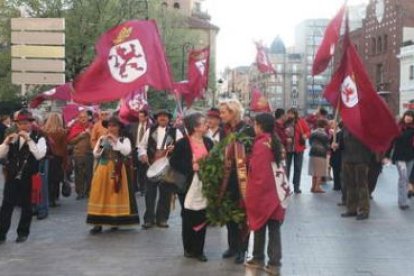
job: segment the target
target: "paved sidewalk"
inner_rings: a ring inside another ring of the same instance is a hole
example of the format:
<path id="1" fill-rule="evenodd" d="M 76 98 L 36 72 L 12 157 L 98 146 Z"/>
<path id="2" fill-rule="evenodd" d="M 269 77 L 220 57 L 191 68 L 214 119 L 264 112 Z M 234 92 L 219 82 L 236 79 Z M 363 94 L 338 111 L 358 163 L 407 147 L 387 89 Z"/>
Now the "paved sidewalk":
<path id="1" fill-rule="evenodd" d="M 62 199 L 60 207 L 51 210 L 49 218 L 43 221 L 33 220 L 31 236 L 25 244 L 17 244 L 13 241 L 16 237 L 17 211 L 14 216 L 13 224 L 6 243 L 0 246 L 0 276 L 22 276 L 75 275 L 80 276 L 103 275 L 150 275 L 266 275 L 265 273 L 249 270 L 228 260 L 221 259 L 221 254 L 226 248 L 226 229 L 208 228 L 205 252 L 210 262 L 204 263 L 184 258 L 181 243 L 179 210 L 172 212 L 169 229 L 156 228 L 149 230 L 143 230 L 139 227 L 113 232 L 106 231 L 99 236 L 90 236 L 88 232 L 90 227 L 85 224 L 86 201 L 77 201 L 72 197 Z M 399 210 L 397 204 L 397 176 L 395 167 L 386 167 L 379 180 L 378 188 L 374 195 L 370 220 L 359 222 L 352 218 L 346 219 L 339 217 L 344 208 L 336 206 L 340 197 L 339 193 L 331 191 L 332 184 L 323 186 L 329 193 L 313 195 L 309 193 L 310 179 L 306 174 L 308 165 L 304 163 L 303 186 L 303 194 L 294 196 L 289 206 L 286 221 L 282 228 L 283 246 L 283 262 L 282 275 L 332 275 L 336 276 L 375 275 L 405 276 L 414 274 L 413 250 L 414 246 L 414 203 L 411 209 L 404 211 Z M 143 214 L 143 198 L 139 198 L 140 213 Z M 0 178 L 0 190 L 3 186 L 3 182 Z"/>

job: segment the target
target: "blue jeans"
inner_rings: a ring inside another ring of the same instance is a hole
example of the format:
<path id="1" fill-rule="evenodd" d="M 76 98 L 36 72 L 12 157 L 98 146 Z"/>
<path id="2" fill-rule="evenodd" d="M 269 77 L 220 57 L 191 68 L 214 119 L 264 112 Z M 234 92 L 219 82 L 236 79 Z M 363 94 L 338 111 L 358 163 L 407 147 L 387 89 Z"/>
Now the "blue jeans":
<path id="1" fill-rule="evenodd" d="M 290 181 L 290 169 L 292 161 L 293 159 L 293 165 L 294 169 L 293 176 L 293 180 L 292 182 L 294 186 L 294 191 L 299 191 L 300 189 L 300 185 L 301 175 L 303 160 L 303 152 L 289 152 L 288 154 L 287 152 L 286 169 L 287 177 L 288 177 Z"/>

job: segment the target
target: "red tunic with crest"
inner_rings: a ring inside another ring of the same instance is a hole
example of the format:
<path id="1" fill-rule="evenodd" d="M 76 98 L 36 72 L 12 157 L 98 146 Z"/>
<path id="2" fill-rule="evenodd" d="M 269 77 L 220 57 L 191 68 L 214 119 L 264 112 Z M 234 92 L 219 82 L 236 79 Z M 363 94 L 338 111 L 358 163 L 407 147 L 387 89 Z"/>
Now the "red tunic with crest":
<path id="1" fill-rule="evenodd" d="M 275 160 L 271 148 L 271 136 L 268 134 L 262 134 L 256 137 L 250 159 L 249 166 L 248 182 L 246 196 L 246 207 L 248 223 L 251 230 L 255 231 L 258 230 L 266 224 L 268 220 L 272 219 L 273 220 L 284 221 L 285 211 L 281 205 L 276 190 L 275 182 L 271 163 Z"/>

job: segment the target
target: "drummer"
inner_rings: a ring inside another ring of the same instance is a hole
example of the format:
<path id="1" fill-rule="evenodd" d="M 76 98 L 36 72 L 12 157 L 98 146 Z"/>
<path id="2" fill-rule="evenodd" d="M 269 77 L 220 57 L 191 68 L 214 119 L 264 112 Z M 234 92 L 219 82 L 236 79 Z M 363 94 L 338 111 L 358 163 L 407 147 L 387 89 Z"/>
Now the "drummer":
<path id="1" fill-rule="evenodd" d="M 150 165 L 154 163 L 157 160 L 170 154 L 174 148 L 175 143 L 184 136 L 181 131 L 171 125 L 172 114 L 168 111 L 163 109 L 155 113 L 154 116 L 156 124 L 148 129 L 147 130 L 143 138 L 139 144 L 139 158 L 141 162 Z M 172 192 L 171 187 L 159 180 L 151 180 L 149 179 L 147 183 L 145 198 L 146 210 L 144 216 L 144 221 L 143 228 L 147 229 L 151 228 L 155 225 L 162 228 L 168 228 L 169 226 L 167 222 L 169 217 Z M 157 206 L 155 206 L 157 195 L 159 189 L 159 196 Z"/>

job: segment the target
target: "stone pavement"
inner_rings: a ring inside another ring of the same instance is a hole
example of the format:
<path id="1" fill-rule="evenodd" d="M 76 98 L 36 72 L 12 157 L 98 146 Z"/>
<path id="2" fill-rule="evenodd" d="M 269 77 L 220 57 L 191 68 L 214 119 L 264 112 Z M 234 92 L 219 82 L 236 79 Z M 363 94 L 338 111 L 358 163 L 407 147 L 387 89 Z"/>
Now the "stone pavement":
<path id="1" fill-rule="evenodd" d="M 43 221 L 33 220 L 32 232 L 27 243 L 17 244 L 13 241 L 16 237 L 17 211 L 14 216 L 13 224 L 6 243 L 0 246 L 0 276 L 23 276 L 74 275 L 79 276 L 106 275 L 110 276 L 137 275 L 266 275 L 265 273 L 246 269 L 242 266 L 233 264 L 232 260 L 221 260 L 221 254 L 226 248 L 226 229 L 208 228 L 205 252 L 210 261 L 204 263 L 184 258 L 180 237 L 180 219 L 178 210 L 173 211 L 170 221 L 170 228 L 146 230 L 136 227 L 115 232 L 106 231 L 99 236 L 89 236 L 88 231 L 91 227 L 85 224 L 86 201 L 76 201 L 74 197 L 61 199 L 61 206 L 51 210 L 49 218 Z M 310 179 L 307 175 L 307 164 L 304 164 L 302 186 L 303 194 L 294 196 L 289 206 L 286 221 L 282 228 L 283 248 L 283 262 L 282 275 L 318 275 L 349 276 L 382 275 L 398 276 L 414 275 L 413 249 L 414 245 L 414 203 L 408 211 L 401 211 L 397 205 L 397 175 L 395 167 L 387 167 L 380 177 L 377 190 L 374 195 L 370 220 L 359 222 L 352 218 L 344 219 L 339 216 L 344 208 L 336 206 L 340 197 L 339 193 L 331 191 L 332 184 L 323 186 L 329 193 L 313 195 L 309 193 Z M 143 214 L 143 198 L 139 198 L 140 213 Z M 3 182 L 0 178 L 0 190 L 3 186 Z"/>

